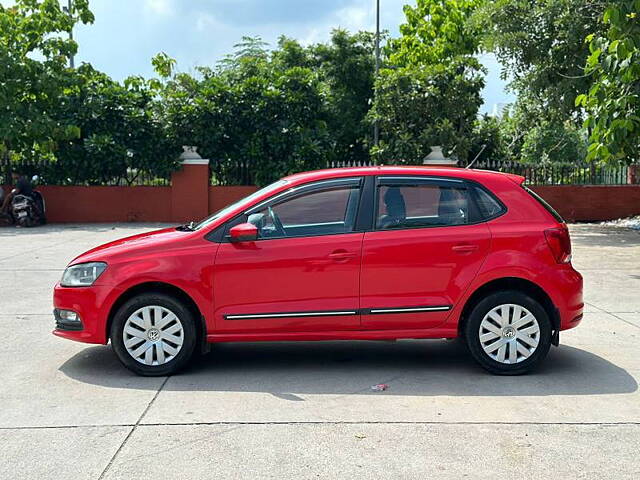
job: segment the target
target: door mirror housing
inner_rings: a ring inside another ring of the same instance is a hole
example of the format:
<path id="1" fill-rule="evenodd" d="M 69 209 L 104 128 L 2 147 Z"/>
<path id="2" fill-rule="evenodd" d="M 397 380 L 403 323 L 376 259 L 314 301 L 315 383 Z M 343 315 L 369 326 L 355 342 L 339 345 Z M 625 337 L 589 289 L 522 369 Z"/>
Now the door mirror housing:
<path id="1" fill-rule="evenodd" d="M 229 230 L 229 240 L 235 243 L 240 242 L 244 242 L 255 241 L 258 236 L 258 228 L 254 225 L 250 223 L 244 223 L 236 225 Z"/>

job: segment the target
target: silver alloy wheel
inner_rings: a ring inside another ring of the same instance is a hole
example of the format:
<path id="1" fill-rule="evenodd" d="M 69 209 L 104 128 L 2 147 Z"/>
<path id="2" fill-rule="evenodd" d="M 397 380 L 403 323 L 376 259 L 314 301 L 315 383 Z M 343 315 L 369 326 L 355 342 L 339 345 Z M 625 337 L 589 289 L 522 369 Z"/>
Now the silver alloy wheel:
<path id="1" fill-rule="evenodd" d="M 539 343 L 540 337 L 540 328 L 537 320 L 533 314 L 521 305 L 511 304 L 503 304 L 493 308 L 484 316 L 479 329 L 479 339 L 484 352 L 493 359 L 504 364 L 514 364 L 524 361 L 534 353 Z"/>
<path id="2" fill-rule="evenodd" d="M 165 307 L 154 305 L 150 305 L 139 309 L 129 316 L 125 323 L 123 333 L 124 346 L 131 357 L 140 363 L 151 366 L 163 365 L 172 360 L 181 350 L 184 340 L 184 332 L 182 323 L 176 315 Z"/>

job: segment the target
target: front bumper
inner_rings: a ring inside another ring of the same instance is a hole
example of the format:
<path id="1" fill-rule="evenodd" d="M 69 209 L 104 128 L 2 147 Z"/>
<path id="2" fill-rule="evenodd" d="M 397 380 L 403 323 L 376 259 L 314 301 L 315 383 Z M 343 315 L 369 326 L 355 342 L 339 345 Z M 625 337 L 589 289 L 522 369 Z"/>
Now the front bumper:
<path id="1" fill-rule="evenodd" d="M 110 309 L 118 295 L 117 290 L 109 286 L 73 287 L 63 287 L 58 284 L 54 289 L 53 302 L 55 309 L 73 310 L 80 316 L 80 328 L 71 329 L 56 317 L 56 327 L 52 333 L 57 336 L 85 343 L 106 344 L 108 340 L 107 331 L 107 325 Z"/>

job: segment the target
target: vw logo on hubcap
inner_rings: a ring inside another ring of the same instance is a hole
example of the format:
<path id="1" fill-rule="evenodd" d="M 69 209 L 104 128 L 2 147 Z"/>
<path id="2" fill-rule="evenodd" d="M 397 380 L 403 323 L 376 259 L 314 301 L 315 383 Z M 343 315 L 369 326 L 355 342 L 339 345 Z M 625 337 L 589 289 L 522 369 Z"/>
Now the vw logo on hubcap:
<path id="1" fill-rule="evenodd" d="M 158 340 L 160 336 L 160 334 L 159 330 L 153 328 L 147 331 L 149 332 L 147 333 L 149 340 L 154 341 Z"/>
<path id="2" fill-rule="evenodd" d="M 514 328 L 510 327 L 506 327 L 503 331 L 502 335 L 503 335 L 504 338 L 511 339 L 515 337 L 516 336 L 516 332 Z"/>

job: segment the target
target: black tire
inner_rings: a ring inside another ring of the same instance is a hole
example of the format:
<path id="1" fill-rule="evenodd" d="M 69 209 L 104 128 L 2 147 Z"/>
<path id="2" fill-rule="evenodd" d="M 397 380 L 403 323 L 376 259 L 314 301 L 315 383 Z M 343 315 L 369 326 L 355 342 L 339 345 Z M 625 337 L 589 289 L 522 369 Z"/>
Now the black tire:
<path id="1" fill-rule="evenodd" d="M 160 293 L 143 293 L 127 301 L 119 308 L 114 317 L 110 331 L 110 336 L 113 350 L 120 361 L 124 366 L 138 375 L 147 376 L 165 376 L 174 374 L 184 368 L 189 362 L 193 355 L 197 341 L 197 332 L 195 319 L 192 313 L 183 303 L 171 296 Z M 138 310 L 146 306 L 158 306 L 163 307 L 176 315 L 182 325 L 183 333 L 183 343 L 178 353 L 172 359 L 161 365 L 146 365 L 136 360 L 127 350 L 124 343 L 124 329 L 127 319 Z"/>
<path id="2" fill-rule="evenodd" d="M 552 324 L 545 310 L 540 303 L 520 291 L 510 290 L 491 294 L 476 304 L 472 310 L 466 323 L 463 332 L 466 344 L 472 356 L 481 366 L 492 374 L 501 375 L 518 375 L 526 373 L 537 367 L 547 355 L 551 344 L 552 336 Z M 515 363 L 509 364 L 498 361 L 485 352 L 480 341 L 480 327 L 485 316 L 494 308 L 506 304 L 514 304 L 525 308 L 536 318 L 540 332 L 537 346 L 530 356 Z"/>

